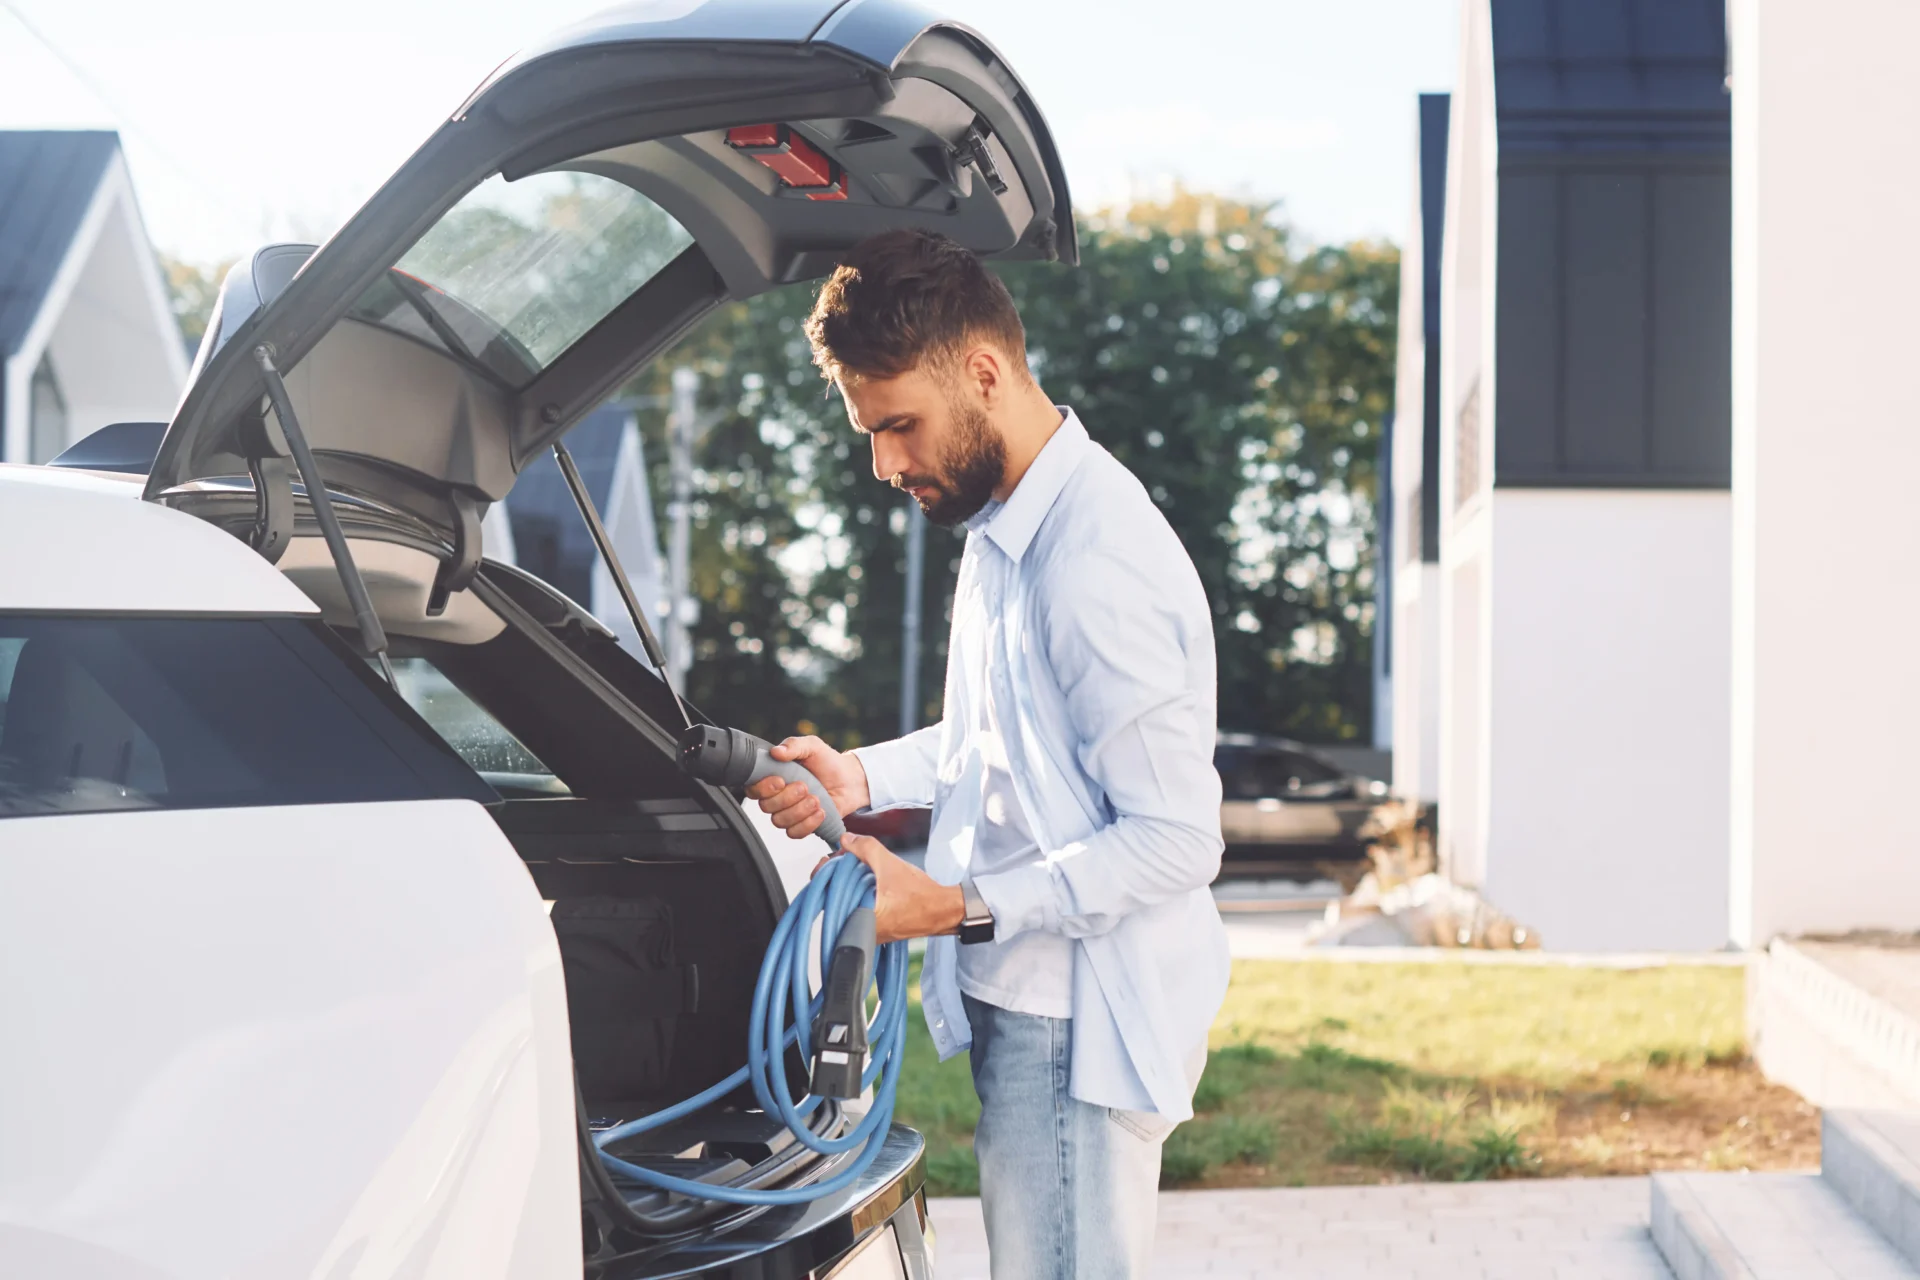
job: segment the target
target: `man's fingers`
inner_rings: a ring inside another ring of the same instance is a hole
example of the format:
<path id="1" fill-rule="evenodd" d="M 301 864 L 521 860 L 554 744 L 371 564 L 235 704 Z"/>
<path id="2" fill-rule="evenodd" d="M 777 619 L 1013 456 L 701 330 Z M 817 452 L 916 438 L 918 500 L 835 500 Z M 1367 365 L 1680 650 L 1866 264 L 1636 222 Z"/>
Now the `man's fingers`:
<path id="1" fill-rule="evenodd" d="M 773 747 L 771 753 L 774 759 L 781 761 L 792 761 L 801 760 L 819 750 L 824 749 L 825 743 L 818 736 L 806 735 L 787 738 Z"/>
<path id="2" fill-rule="evenodd" d="M 854 856 L 871 868 L 875 868 L 875 858 L 887 858 L 892 856 L 888 849 L 873 837 L 849 833 L 843 837 L 842 850 Z"/>
<path id="3" fill-rule="evenodd" d="M 817 802 L 804 806 L 795 806 L 771 815 L 773 823 L 794 838 L 800 838 L 812 833 L 820 824 L 823 816 Z"/>
<path id="4" fill-rule="evenodd" d="M 787 784 L 779 777 L 768 777 L 752 784 L 745 789 L 748 797 L 755 800 L 764 801 L 776 796 Z"/>
<path id="5" fill-rule="evenodd" d="M 804 784 L 796 782 L 784 783 L 778 779 L 763 780 L 777 785 L 770 790 L 764 791 L 760 801 L 761 810 L 771 815 L 776 815 L 812 798 L 812 793 Z"/>

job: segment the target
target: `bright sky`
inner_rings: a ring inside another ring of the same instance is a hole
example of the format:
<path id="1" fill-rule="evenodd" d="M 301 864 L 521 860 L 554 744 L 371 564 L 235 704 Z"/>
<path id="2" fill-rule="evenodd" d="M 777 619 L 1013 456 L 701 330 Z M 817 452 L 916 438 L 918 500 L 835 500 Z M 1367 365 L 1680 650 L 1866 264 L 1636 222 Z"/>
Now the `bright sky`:
<path id="1" fill-rule="evenodd" d="M 115 127 L 121 129 L 152 238 L 163 251 L 205 263 L 228 259 L 267 239 L 323 236 L 351 213 L 495 64 L 539 33 L 606 6 L 604 0 L 339 0 L 293 5 L 234 0 L 0 0 L 0 128 Z M 1296 224 L 1319 239 L 1402 235 L 1411 209 L 1416 92 L 1450 87 L 1454 73 L 1458 0 L 951 0 L 948 9 L 993 40 L 1032 89 L 1054 128 L 1078 206 L 1107 203 L 1175 179 L 1223 192 L 1282 199 Z M 30 23 L 81 70 L 79 76 L 26 31 Z"/>

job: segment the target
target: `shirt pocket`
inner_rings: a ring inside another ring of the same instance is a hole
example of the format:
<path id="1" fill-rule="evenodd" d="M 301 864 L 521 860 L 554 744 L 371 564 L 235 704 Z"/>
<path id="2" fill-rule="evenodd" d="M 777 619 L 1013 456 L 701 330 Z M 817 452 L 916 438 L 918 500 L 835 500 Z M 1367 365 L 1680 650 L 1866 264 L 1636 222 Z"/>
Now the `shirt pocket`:
<path id="1" fill-rule="evenodd" d="M 1164 1141 L 1175 1125 L 1155 1112 L 1137 1111 L 1114 1108 L 1107 1108 L 1108 1119 L 1114 1124 L 1141 1141 L 1152 1144 L 1158 1144 Z"/>

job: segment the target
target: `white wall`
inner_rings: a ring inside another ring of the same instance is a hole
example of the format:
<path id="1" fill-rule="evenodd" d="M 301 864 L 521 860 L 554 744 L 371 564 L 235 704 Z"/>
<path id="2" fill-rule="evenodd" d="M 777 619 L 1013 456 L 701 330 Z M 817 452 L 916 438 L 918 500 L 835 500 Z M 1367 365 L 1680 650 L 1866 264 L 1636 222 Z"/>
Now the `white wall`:
<path id="1" fill-rule="evenodd" d="M 1439 851 L 1443 869 L 1464 884 L 1478 883 L 1484 867 L 1487 797 L 1486 606 L 1491 577 L 1489 511 L 1485 493 L 1460 502 L 1458 473 L 1460 408 L 1470 395 L 1478 395 L 1480 478 L 1490 480 L 1494 415 L 1493 309 L 1497 220 L 1497 156 L 1489 6 L 1482 0 L 1462 0 L 1461 67 L 1450 113 L 1448 174 L 1442 269 L 1441 510 L 1439 729 Z"/>
<path id="2" fill-rule="evenodd" d="M 1397 794 L 1427 801 L 1438 800 L 1440 631 L 1441 601 L 1437 566 L 1408 556 L 1419 531 L 1420 507 L 1413 501 L 1417 489 L 1441 484 L 1439 475 L 1424 476 L 1425 368 L 1424 261 L 1420 192 L 1420 159 L 1417 146 L 1413 158 L 1413 202 L 1401 257 L 1394 432 L 1392 458 L 1393 540 L 1385 552 L 1392 557 L 1392 715 L 1393 785 Z"/>
<path id="3" fill-rule="evenodd" d="M 1536 930 L 1549 948 L 1583 950 L 1708 950 L 1727 942 L 1728 823 L 1731 501 L 1727 493 L 1705 491 L 1495 490 L 1489 652 L 1489 815 L 1483 888 L 1490 900 Z"/>
<path id="4" fill-rule="evenodd" d="M 1734 393 L 1732 803 L 1732 936 L 1758 946 L 1776 934 L 1863 926 L 1920 927 L 1920 840 L 1907 813 L 1920 715 L 1920 507 L 1912 480 L 1920 471 L 1920 428 L 1908 383 L 1920 334 L 1920 262 L 1909 246 L 1920 217 L 1920 168 L 1912 160 L 1920 128 L 1920 86 L 1912 63 L 1920 42 L 1920 5 L 1908 0 L 1735 0 L 1731 13 L 1734 151 Z"/>
<path id="5" fill-rule="evenodd" d="M 1393 783 L 1396 794 L 1425 801 L 1439 800 L 1441 649 L 1441 578 L 1435 563 L 1401 563 L 1394 582 L 1393 682 L 1394 686 Z"/>

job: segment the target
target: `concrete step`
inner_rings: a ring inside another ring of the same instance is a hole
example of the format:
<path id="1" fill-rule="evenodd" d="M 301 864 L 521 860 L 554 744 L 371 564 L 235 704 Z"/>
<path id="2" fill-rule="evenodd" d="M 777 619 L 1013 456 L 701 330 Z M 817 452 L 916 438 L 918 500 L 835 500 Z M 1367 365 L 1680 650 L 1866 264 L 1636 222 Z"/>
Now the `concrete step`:
<path id="1" fill-rule="evenodd" d="M 1822 1122 L 1822 1177 L 1846 1200 L 1853 1210 L 1892 1243 L 1913 1268 L 1920 1269 L 1920 1114 L 1852 1111 L 1827 1111 Z"/>
<path id="2" fill-rule="evenodd" d="M 1920 1111 L 1920 948 L 1776 939 L 1765 952 L 1754 956 L 1747 972 L 1749 1037 L 1758 1064 L 1769 1078 L 1788 1086 L 1819 1107 Z"/>
<path id="3" fill-rule="evenodd" d="M 1876 1229 L 1854 1213 L 1840 1193 L 1816 1174 L 1719 1174 L 1673 1173 L 1653 1175 L 1651 1221 L 1653 1238 L 1678 1280 L 1920 1280 L 1918 1271 Z"/>

